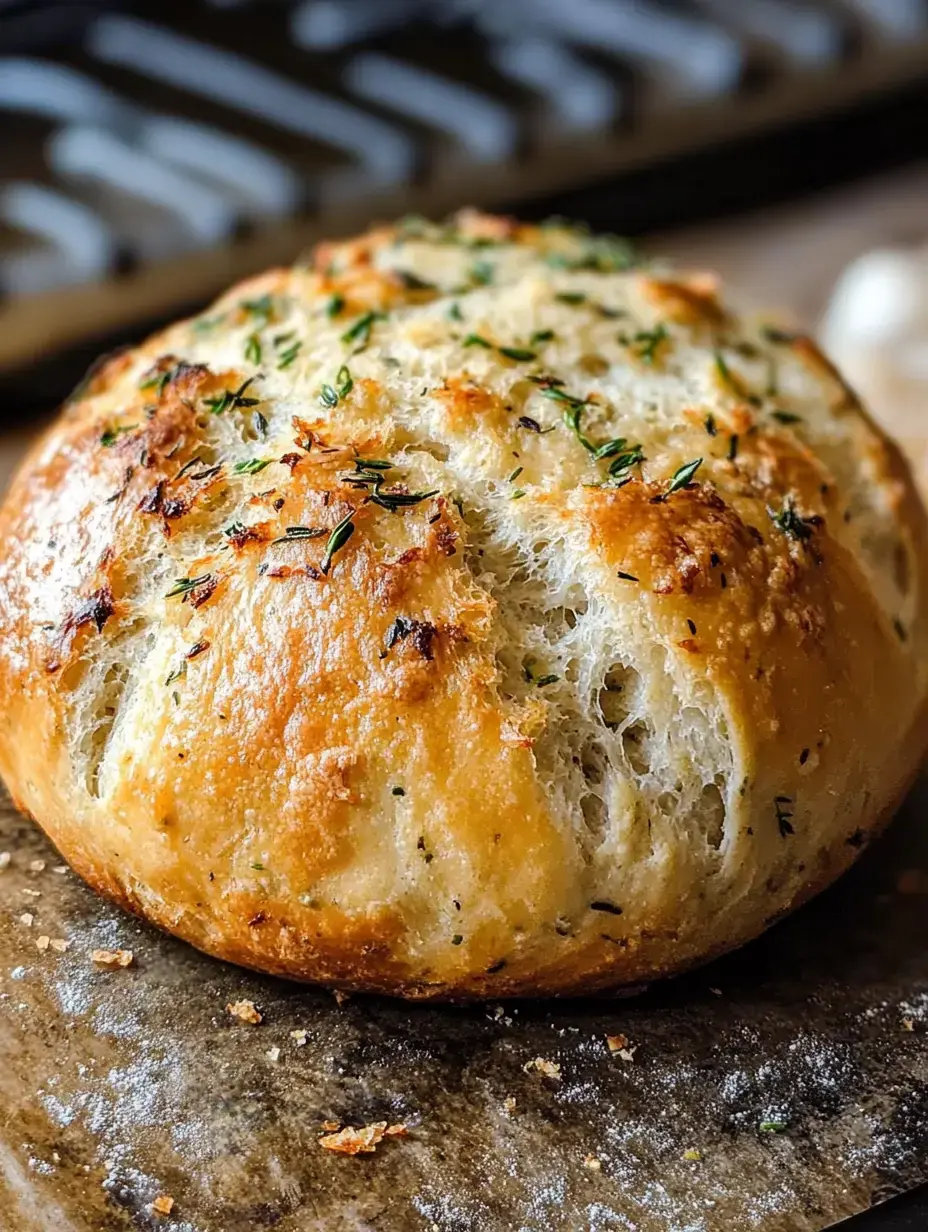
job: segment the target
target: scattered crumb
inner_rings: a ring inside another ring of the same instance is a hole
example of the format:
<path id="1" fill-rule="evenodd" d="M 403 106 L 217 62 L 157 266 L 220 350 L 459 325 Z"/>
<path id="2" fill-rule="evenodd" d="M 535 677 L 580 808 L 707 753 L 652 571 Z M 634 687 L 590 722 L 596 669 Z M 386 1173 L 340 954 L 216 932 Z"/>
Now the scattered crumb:
<path id="1" fill-rule="evenodd" d="M 617 1054 L 625 1063 L 632 1063 L 634 1060 L 634 1055 L 637 1049 L 637 1045 L 630 1045 L 628 1039 L 625 1035 L 620 1033 L 616 1035 L 607 1035 L 606 1040 L 610 1053 Z"/>
<path id="2" fill-rule="evenodd" d="M 28 867 L 29 871 L 36 873 L 40 873 L 44 871 L 46 867 L 46 861 L 42 859 L 34 859 L 29 862 Z"/>
<path id="3" fill-rule="evenodd" d="M 49 948 L 50 942 L 51 939 L 46 935 L 40 935 L 36 941 L 36 945 L 37 949 L 43 952 Z"/>
<path id="4" fill-rule="evenodd" d="M 277 1063 L 280 1057 L 281 1051 L 280 1047 L 276 1046 L 273 1046 L 267 1050 L 266 1057 L 273 1063 Z"/>
<path id="5" fill-rule="evenodd" d="M 337 989 L 332 992 L 337 1003 L 340 1007 L 350 1000 L 350 994 Z"/>
<path id="6" fill-rule="evenodd" d="M 52 872 L 59 875 L 65 875 L 68 871 L 68 865 L 56 865 L 52 867 Z"/>
<path id="7" fill-rule="evenodd" d="M 502 1106 L 505 1112 L 510 1114 L 515 1111 L 517 1104 L 515 1097 L 511 1096 L 507 1096 L 504 1100 Z"/>
<path id="8" fill-rule="evenodd" d="M 174 1199 L 168 1195 L 160 1195 L 153 1200 L 151 1205 L 153 1212 L 159 1215 L 170 1215 L 174 1206 Z"/>
<path id="9" fill-rule="evenodd" d="M 559 1064 L 540 1057 L 538 1057 L 525 1063 L 523 1070 L 527 1073 L 534 1070 L 551 1079 L 561 1079 L 561 1068 Z"/>
<path id="10" fill-rule="evenodd" d="M 359 1153 L 372 1153 L 385 1136 L 404 1136 L 408 1133 L 406 1125 L 400 1124 L 388 1125 L 384 1120 L 356 1129 L 349 1125 L 337 1133 L 330 1133 L 319 1138 L 319 1143 L 324 1149 L 353 1156 Z"/>
<path id="11" fill-rule="evenodd" d="M 91 959 L 96 965 L 106 968 L 126 968 L 133 964 L 134 956 L 133 951 L 118 949 L 120 950 L 94 949 L 91 953 Z"/>
<path id="12" fill-rule="evenodd" d="M 583 1163 L 586 1168 L 592 1171 L 601 1171 L 602 1165 L 600 1159 L 589 1152 L 585 1157 Z"/>
<path id="13" fill-rule="evenodd" d="M 50 947 L 58 953 L 65 953 L 69 947 L 69 943 L 67 940 L 60 938 L 51 938 L 49 942 Z"/>
<path id="14" fill-rule="evenodd" d="M 911 1018 L 902 1018 L 902 1024 L 903 1030 L 909 1032 L 913 1032 L 915 1028 L 915 1021 Z"/>
<path id="15" fill-rule="evenodd" d="M 293 1039 L 297 1047 L 302 1047 L 306 1045 L 308 1040 L 308 1033 L 306 1029 L 295 1029 L 290 1032 L 290 1038 Z"/>
<path id="16" fill-rule="evenodd" d="M 240 1000 L 226 1004 L 226 1009 L 228 1013 L 244 1022 L 254 1025 L 260 1024 L 263 1020 L 263 1016 L 251 1000 Z"/>
<path id="17" fill-rule="evenodd" d="M 682 1155 L 682 1159 L 688 1161 L 698 1161 L 702 1158 L 700 1150 L 695 1148 L 687 1148 Z"/>
<path id="18" fill-rule="evenodd" d="M 0 871 L 7 869 L 11 862 L 12 857 L 10 851 L 2 851 L 0 854 Z"/>
<path id="19" fill-rule="evenodd" d="M 715 996 L 720 997 L 723 995 L 722 990 L 716 987 L 710 987 L 709 992 Z"/>
<path id="20" fill-rule="evenodd" d="M 27 927 L 31 927 L 34 921 L 34 917 L 32 913 L 27 912 L 19 915 L 19 921 Z"/>
<path id="21" fill-rule="evenodd" d="M 341 1122 L 334 1120 L 324 1120 L 321 1125 L 322 1130 L 328 1133 L 339 1130 Z"/>
<path id="22" fill-rule="evenodd" d="M 22 888 L 21 893 L 26 896 L 33 898 L 37 898 L 41 897 L 41 891 L 36 890 L 28 888 Z"/>

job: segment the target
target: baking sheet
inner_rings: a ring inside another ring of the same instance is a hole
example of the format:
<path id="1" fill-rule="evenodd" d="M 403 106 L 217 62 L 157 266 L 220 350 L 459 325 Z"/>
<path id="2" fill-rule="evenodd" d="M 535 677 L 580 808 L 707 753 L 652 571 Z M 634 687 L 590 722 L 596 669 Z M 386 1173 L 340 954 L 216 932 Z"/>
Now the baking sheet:
<path id="1" fill-rule="evenodd" d="M 839 885 L 737 955 L 631 998 L 420 1008 L 362 996 L 339 1005 L 330 994 L 255 976 L 206 958 L 109 907 L 82 886 L 31 824 L 0 805 L 0 850 L 11 854 L 0 880 L 0 1228 L 10 1232 L 102 1232 L 130 1228 L 199 1232 L 347 1230 L 471 1232 L 623 1229 L 639 1232 L 820 1229 L 928 1176 L 928 783 L 920 783 L 891 830 Z M 386 1138 L 373 1154 L 335 1155 L 318 1145 L 324 1121 L 360 1126 L 381 1121 L 406 1124 L 408 1136 Z M 136 963 L 128 969 L 98 970 L 89 957 L 93 948 L 131 949 Z M 265 1020 L 250 1026 L 226 1013 L 227 1002 L 254 1000 Z M 155 1214 L 152 1201 L 173 1198 L 171 1215 Z"/>

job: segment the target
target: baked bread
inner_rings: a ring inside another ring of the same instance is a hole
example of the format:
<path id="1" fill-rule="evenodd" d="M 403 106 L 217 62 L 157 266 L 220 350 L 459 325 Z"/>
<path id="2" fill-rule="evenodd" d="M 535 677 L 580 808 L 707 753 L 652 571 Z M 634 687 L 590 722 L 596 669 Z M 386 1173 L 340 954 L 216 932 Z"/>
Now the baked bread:
<path id="1" fill-rule="evenodd" d="M 738 319 L 722 302 L 712 277 L 633 267 L 623 245 L 573 229 L 464 214 L 444 228 L 413 220 L 319 249 L 310 265 L 272 272 L 231 291 L 207 312 L 105 362 L 71 400 L 21 468 L 0 518 L 0 768 L 11 791 L 83 878 L 107 896 L 207 952 L 254 968 L 338 987 L 432 998 L 586 992 L 679 970 L 746 941 L 846 868 L 899 801 L 922 755 L 928 647 L 925 519 L 902 459 L 810 339 Z"/>

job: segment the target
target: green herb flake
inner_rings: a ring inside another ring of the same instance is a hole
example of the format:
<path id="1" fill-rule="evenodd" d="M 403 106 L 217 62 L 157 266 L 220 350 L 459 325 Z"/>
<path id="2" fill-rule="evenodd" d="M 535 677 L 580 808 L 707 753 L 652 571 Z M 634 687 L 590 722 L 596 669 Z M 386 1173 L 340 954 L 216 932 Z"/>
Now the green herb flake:
<path id="1" fill-rule="evenodd" d="M 494 345 L 481 335 L 474 333 L 470 333 L 463 340 L 462 345 L 466 348 L 474 346 L 478 346 L 487 349 L 492 349 Z"/>
<path id="2" fill-rule="evenodd" d="M 240 309 L 249 316 L 254 318 L 260 322 L 260 327 L 267 325 L 273 317 L 275 309 L 273 297 L 268 293 L 257 299 L 242 301 L 239 305 Z"/>
<path id="3" fill-rule="evenodd" d="M 342 519 L 332 530 L 327 541 L 320 567 L 323 574 L 327 575 L 331 568 L 334 557 L 338 551 L 345 546 L 355 531 L 355 526 L 353 520 L 354 513 L 352 512 Z"/>
<path id="4" fill-rule="evenodd" d="M 636 576 L 624 571 L 620 570 L 617 573 L 618 578 L 631 582 L 638 583 L 640 579 Z"/>
<path id="5" fill-rule="evenodd" d="M 554 331 L 550 329 L 534 331 L 531 335 L 529 341 L 532 346 L 548 342 L 554 340 L 556 336 Z"/>
<path id="6" fill-rule="evenodd" d="M 350 394 L 354 386 L 354 382 L 350 372 L 346 365 L 342 365 L 337 374 L 335 387 L 339 398 L 345 398 Z"/>
<path id="7" fill-rule="evenodd" d="M 655 327 L 649 330 L 638 331 L 633 337 L 631 346 L 634 353 L 646 365 L 653 366 L 659 355 L 659 350 L 661 346 L 670 336 L 664 324 L 659 322 Z"/>
<path id="8" fill-rule="evenodd" d="M 794 413 L 778 409 L 771 412 L 771 417 L 778 422 L 785 425 L 789 425 L 802 422 L 802 417 Z"/>
<path id="9" fill-rule="evenodd" d="M 773 522 L 781 532 L 790 537 L 799 541 L 805 541 L 811 537 L 816 520 L 804 518 L 796 511 L 794 502 L 791 497 L 785 497 L 781 510 L 775 511 L 768 506 L 767 512 Z"/>
<path id="10" fill-rule="evenodd" d="M 326 304 L 325 313 L 329 319 L 333 319 L 340 314 L 345 305 L 345 299 L 340 293 L 333 293 Z"/>
<path id="11" fill-rule="evenodd" d="M 164 681 L 165 686 L 168 686 L 187 675 L 187 662 L 183 660 L 179 667 L 173 669 Z"/>
<path id="12" fill-rule="evenodd" d="M 497 349 L 500 355 L 518 362 L 529 362 L 537 358 L 537 353 L 530 349 L 511 346 L 499 346 Z"/>
<path id="13" fill-rule="evenodd" d="M 256 475 L 268 467 L 273 459 L 252 458 L 236 463 L 233 469 L 234 473 L 240 474 Z"/>
<path id="14" fill-rule="evenodd" d="M 469 272 L 470 280 L 479 286 L 485 286 L 490 285 L 493 281 L 495 274 L 494 266 L 489 262 L 482 260 L 473 263 Z"/>
<path id="15" fill-rule="evenodd" d="M 205 584 L 211 580 L 211 575 L 208 573 L 191 578 L 185 577 L 176 579 L 172 589 L 166 593 L 166 598 L 171 598 L 180 595 L 186 594 L 200 586 Z"/>
<path id="16" fill-rule="evenodd" d="M 279 350 L 276 365 L 278 370 L 285 370 L 292 366 L 302 350 L 302 342 L 298 340 L 289 344 L 283 349 Z"/>
<path id="17" fill-rule="evenodd" d="M 377 321 L 385 319 L 385 314 L 374 311 L 369 311 L 356 320 L 349 329 L 341 335 L 341 341 L 347 345 L 358 344 L 358 349 L 362 349 L 368 345 L 373 327 Z"/>
<path id="18" fill-rule="evenodd" d="M 758 1128 L 759 1132 L 764 1133 L 780 1133 L 786 1131 L 789 1127 L 788 1122 L 773 1120 L 764 1120 L 759 1123 Z"/>
<path id="19" fill-rule="evenodd" d="M 320 388 L 318 399 L 319 403 L 326 409 L 333 409 L 338 406 L 339 396 L 335 389 L 330 384 L 323 384 Z"/>
<path id="20" fill-rule="evenodd" d="M 284 535 L 277 538 L 272 541 L 272 545 L 295 542 L 303 540 L 312 540 L 323 536 L 327 533 L 324 528 L 320 528 L 300 526 L 288 526 L 285 530 Z"/>
<path id="21" fill-rule="evenodd" d="M 256 378 L 252 377 L 246 380 L 237 390 L 233 391 L 226 389 L 219 395 L 212 398 L 204 399 L 204 405 L 216 416 L 235 409 L 246 409 L 256 406 L 261 402 L 260 398 L 245 396 L 245 392 L 253 383 Z"/>
<path id="22" fill-rule="evenodd" d="M 674 493 L 686 487 L 692 480 L 696 472 L 702 464 L 703 459 L 701 457 L 680 467 L 673 475 L 667 488 L 662 497 L 665 500 Z"/>
<path id="23" fill-rule="evenodd" d="M 718 431 L 714 415 L 708 414 L 704 422 L 705 430 L 710 437 L 715 437 Z"/>
<path id="24" fill-rule="evenodd" d="M 793 814 L 792 807 L 794 802 L 791 797 L 784 795 L 777 795 L 774 801 L 776 818 L 780 835 L 783 839 L 795 833 L 792 823 Z"/>
<path id="25" fill-rule="evenodd" d="M 514 469 L 508 477 L 507 481 L 511 483 L 515 481 L 523 472 L 523 466 L 519 466 Z"/>
<path id="26" fill-rule="evenodd" d="M 577 306 L 585 303 L 587 299 L 586 294 L 581 292 L 560 292 L 554 295 L 555 301 L 568 305 Z"/>
<path id="27" fill-rule="evenodd" d="M 459 304 L 456 301 L 451 304 L 447 314 L 449 319 L 459 322 L 463 322 L 464 318 Z"/>
<path id="28" fill-rule="evenodd" d="M 261 341 L 257 333 L 252 333 L 246 340 L 244 351 L 244 356 L 247 362 L 257 366 L 261 364 L 263 354 Z"/>
<path id="29" fill-rule="evenodd" d="M 541 688 L 545 687 L 556 682 L 560 679 L 558 675 L 551 673 L 536 679 L 534 682 L 537 688 Z"/>
<path id="30" fill-rule="evenodd" d="M 395 513 L 401 508 L 411 507 L 438 494 L 438 489 L 411 493 L 384 491 L 378 487 L 369 498 L 370 502 Z"/>
<path id="31" fill-rule="evenodd" d="M 121 436 L 138 428 L 140 424 L 130 424 L 117 426 L 105 429 L 100 437 L 100 444 L 104 447 L 112 447 Z"/>

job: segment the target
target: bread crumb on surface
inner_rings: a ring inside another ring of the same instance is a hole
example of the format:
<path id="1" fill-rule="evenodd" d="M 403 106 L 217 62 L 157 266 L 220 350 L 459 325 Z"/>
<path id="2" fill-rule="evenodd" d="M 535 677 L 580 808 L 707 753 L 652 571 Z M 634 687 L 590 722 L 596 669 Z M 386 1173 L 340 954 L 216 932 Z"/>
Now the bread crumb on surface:
<path id="1" fill-rule="evenodd" d="M 51 939 L 46 935 L 40 935 L 36 940 L 36 948 L 40 951 L 45 952 L 49 947 Z"/>
<path id="2" fill-rule="evenodd" d="M 322 1130 L 328 1133 L 339 1130 L 341 1122 L 333 1120 L 324 1120 L 321 1125 Z"/>
<path id="3" fill-rule="evenodd" d="M 511 1096 L 507 1096 L 503 1101 L 502 1107 L 504 1111 L 510 1114 L 515 1111 L 517 1104 L 515 1097 Z"/>
<path id="4" fill-rule="evenodd" d="M 174 1206 L 174 1199 L 168 1195 L 160 1195 L 152 1201 L 151 1206 L 154 1213 L 161 1215 L 170 1215 Z"/>
<path id="5" fill-rule="evenodd" d="M 337 1004 L 341 1006 L 350 1000 L 350 994 L 338 989 L 333 990 L 333 994 Z"/>
<path id="6" fill-rule="evenodd" d="M 28 867 L 29 871 L 39 873 L 45 870 L 46 866 L 46 861 L 42 859 L 34 859 L 29 862 Z"/>
<path id="7" fill-rule="evenodd" d="M 617 1052 L 627 1047 L 629 1040 L 624 1034 L 620 1034 L 606 1036 L 606 1042 L 610 1052 Z"/>
<path id="8" fill-rule="evenodd" d="M 19 915 L 19 921 L 27 927 L 31 927 L 34 921 L 34 917 L 32 913 L 27 912 Z"/>
<path id="9" fill-rule="evenodd" d="M 915 1021 L 911 1018 L 902 1018 L 902 1024 L 903 1030 L 907 1032 L 914 1032 L 915 1026 Z"/>
<path id="10" fill-rule="evenodd" d="M 561 1068 L 559 1064 L 541 1057 L 537 1057 L 525 1063 L 523 1070 L 527 1073 L 534 1071 L 538 1072 L 544 1076 L 553 1079 L 561 1079 Z"/>
<path id="11" fill-rule="evenodd" d="M 60 938 L 50 938 L 49 943 L 50 947 L 58 953 L 65 953 L 69 947 L 69 943 L 67 940 Z"/>
<path id="12" fill-rule="evenodd" d="M 702 1159 L 701 1151 L 696 1148 L 687 1148 L 682 1155 L 682 1159 L 689 1161 L 698 1161 Z"/>
<path id="13" fill-rule="evenodd" d="M 586 1168 L 592 1171 L 601 1171 L 602 1165 L 600 1159 L 592 1154 L 590 1153 L 585 1156 L 583 1163 Z"/>
<path id="14" fill-rule="evenodd" d="M 396 1137 L 405 1136 L 409 1132 L 404 1124 L 389 1125 L 384 1121 L 358 1128 L 348 1126 L 336 1133 L 330 1133 L 319 1138 L 319 1145 L 330 1151 L 350 1155 L 373 1152 L 384 1137 Z"/>
<path id="15" fill-rule="evenodd" d="M 133 964 L 135 954 L 129 950 L 118 950 L 94 949 L 91 953 L 91 959 L 94 964 L 106 968 L 126 968 Z"/>
<path id="16" fill-rule="evenodd" d="M 295 1043 L 297 1047 L 302 1047 L 306 1045 L 308 1040 L 308 1033 L 306 1029 L 295 1029 L 290 1031 L 290 1037 Z"/>
<path id="17" fill-rule="evenodd" d="M 279 1046 L 274 1046 L 267 1050 L 266 1055 L 269 1061 L 276 1063 L 279 1061 L 281 1050 Z"/>
<path id="18" fill-rule="evenodd" d="M 0 854 L 0 871 L 7 869 L 11 862 L 12 857 L 10 851 L 2 851 Z"/>
<path id="19" fill-rule="evenodd" d="M 246 1023 L 257 1025 L 263 1021 L 263 1014 L 258 1010 L 253 1001 L 244 999 L 226 1004 L 226 1009 L 229 1014 Z"/>

